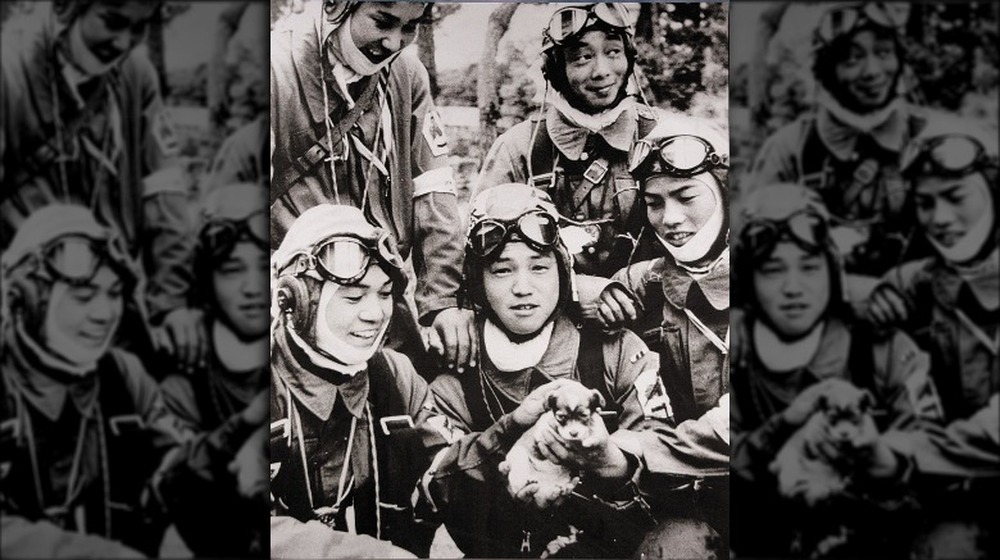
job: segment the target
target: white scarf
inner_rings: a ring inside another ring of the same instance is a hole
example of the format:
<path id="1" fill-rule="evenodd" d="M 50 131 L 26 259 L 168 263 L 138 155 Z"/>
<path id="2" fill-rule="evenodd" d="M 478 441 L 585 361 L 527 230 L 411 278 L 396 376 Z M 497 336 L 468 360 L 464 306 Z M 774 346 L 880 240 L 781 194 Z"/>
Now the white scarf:
<path id="1" fill-rule="evenodd" d="M 334 76 L 338 79 L 350 83 L 358 81 L 364 77 L 374 75 L 386 67 L 398 56 L 399 52 L 395 53 L 377 64 L 372 62 L 355 44 L 350 31 L 353 14 L 345 19 L 333 33 L 332 39 L 329 43 L 329 58 L 334 70 Z"/>
<path id="2" fill-rule="evenodd" d="M 386 320 L 371 345 L 366 348 L 359 348 L 351 345 L 332 332 L 325 318 L 326 310 L 340 285 L 335 282 L 324 282 L 321 292 L 318 308 L 314 323 L 314 334 L 317 348 L 323 352 L 315 355 L 313 360 L 320 359 L 323 363 L 316 364 L 347 375 L 352 376 L 365 369 L 368 361 L 380 347 L 390 322 Z M 293 339 L 298 343 L 305 344 L 293 330 Z"/>
<path id="3" fill-rule="evenodd" d="M 550 87 L 546 102 L 550 104 L 571 123 L 596 133 L 614 124 L 623 112 L 634 107 L 635 102 L 633 98 L 627 97 L 613 107 L 597 114 L 587 114 L 573 107 L 565 97 L 553 88 Z"/>
<path id="4" fill-rule="evenodd" d="M 883 108 L 864 114 L 859 114 L 846 108 L 830 93 L 820 85 L 817 85 L 817 103 L 832 114 L 837 120 L 863 134 L 869 134 L 886 124 L 896 111 L 900 109 L 904 103 L 903 97 L 898 96 Z"/>
<path id="5" fill-rule="evenodd" d="M 263 336 L 251 341 L 243 341 L 226 325 L 220 321 L 213 321 L 211 336 L 214 348 L 220 362 L 230 372 L 245 372 L 254 370 L 266 364 L 268 359 L 267 350 L 267 337 Z"/>
<path id="6" fill-rule="evenodd" d="M 925 235 L 931 244 L 946 261 L 953 265 L 966 263 L 980 251 L 991 235 L 994 235 L 995 211 L 993 204 L 987 204 L 984 212 L 979 219 L 953 247 L 946 247 L 935 241 L 930 235 Z M 991 194 L 987 192 L 987 199 L 992 200 Z M 984 183 L 982 188 L 989 189 Z"/>
<path id="7" fill-rule="evenodd" d="M 714 197 L 716 204 L 712 214 L 708 220 L 684 245 L 677 247 L 669 243 L 657 234 L 657 238 L 668 252 L 678 263 L 687 264 L 696 262 L 706 256 L 721 234 L 726 211 L 720 189 L 714 177 L 708 171 L 691 178 L 706 185 Z M 703 180 L 707 174 L 711 180 Z"/>
<path id="8" fill-rule="evenodd" d="M 518 343 L 511 341 L 503 330 L 487 319 L 484 326 L 483 341 L 484 347 L 490 359 L 500 372 L 506 372 L 519 371 L 537 365 L 548 348 L 549 343 L 554 327 L 554 321 L 550 321 L 539 333 L 532 338 L 522 343 Z"/>
<path id="9" fill-rule="evenodd" d="M 762 364 L 770 371 L 776 373 L 787 373 L 804 367 L 810 363 L 819 348 L 822 337 L 824 322 L 820 322 L 807 334 L 794 341 L 788 342 L 782 340 L 769 326 L 758 320 L 754 323 L 752 336 L 755 350 Z"/>
<path id="10" fill-rule="evenodd" d="M 83 40 L 79 17 L 70 27 L 68 33 L 68 54 L 71 62 L 77 71 L 84 75 L 78 78 L 81 82 L 87 79 L 107 73 L 123 60 L 127 56 L 128 50 L 117 58 L 107 63 L 102 62 L 86 45 Z"/>

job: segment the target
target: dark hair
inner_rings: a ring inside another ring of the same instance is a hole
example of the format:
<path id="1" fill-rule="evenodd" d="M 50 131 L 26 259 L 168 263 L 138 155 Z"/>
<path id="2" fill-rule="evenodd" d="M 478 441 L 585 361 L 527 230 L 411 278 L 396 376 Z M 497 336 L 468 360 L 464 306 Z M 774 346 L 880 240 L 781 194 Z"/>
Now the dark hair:
<path id="1" fill-rule="evenodd" d="M 577 97 L 570 86 L 566 73 L 566 50 L 580 45 L 579 41 L 575 41 L 562 45 L 554 45 L 543 53 L 543 61 L 542 72 L 546 80 L 575 107 L 582 110 Z M 613 27 L 599 22 L 583 31 L 581 35 L 588 31 L 601 31 L 623 42 L 628 65 L 626 73 L 626 79 L 612 104 L 616 104 L 627 96 L 628 78 L 633 74 L 637 53 L 635 47 L 625 30 Z"/>
<path id="2" fill-rule="evenodd" d="M 858 33 L 865 30 L 874 31 L 878 40 L 892 39 L 896 55 L 900 62 L 890 90 L 894 92 L 903 72 L 903 61 L 906 57 L 906 52 L 903 44 L 898 34 L 893 30 L 870 24 L 855 29 L 852 33 L 841 35 L 828 44 L 817 48 L 815 52 L 812 69 L 813 74 L 816 79 L 836 100 L 849 109 L 856 109 L 852 99 L 841 84 L 837 77 L 837 66 L 846 59 L 850 52 L 852 38 Z M 886 100 L 887 104 L 893 99 L 892 95 Z"/>

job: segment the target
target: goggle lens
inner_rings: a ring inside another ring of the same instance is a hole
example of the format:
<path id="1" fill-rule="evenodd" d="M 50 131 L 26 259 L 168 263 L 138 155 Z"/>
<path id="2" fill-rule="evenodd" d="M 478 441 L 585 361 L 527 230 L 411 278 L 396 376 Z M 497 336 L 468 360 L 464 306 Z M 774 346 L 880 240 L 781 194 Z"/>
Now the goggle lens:
<path id="1" fill-rule="evenodd" d="M 615 28 L 626 28 L 628 25 L 618 7 L 607 3 L 602 3 L 587 7 L 568 7 L 557 10 L 550 19 L 546 32 L 555 44 L 559 45 L 574 37 L 584 30 L 594 17 Z"/>

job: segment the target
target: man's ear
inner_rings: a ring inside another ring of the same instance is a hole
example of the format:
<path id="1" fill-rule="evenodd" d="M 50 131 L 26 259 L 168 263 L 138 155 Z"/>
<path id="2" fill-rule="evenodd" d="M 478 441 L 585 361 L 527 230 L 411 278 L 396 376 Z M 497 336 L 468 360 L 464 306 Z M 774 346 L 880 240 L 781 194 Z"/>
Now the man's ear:
<path id="1" fill-rule="evenodd" d="M 606 401 L 599 391 L 595 389 L 591 389 L 591 395 L 589 404 L 592 411 L 599 409 L 603 409 L 606 405 Z"/>
<path id="2" fill-rule="evenodd" d="M 547 398 L 545 402 L 544 409 L 547 411 L 554 410 L 558 405 L 558 401 L 557 397 L 555 393 L 550 393 Z"/>

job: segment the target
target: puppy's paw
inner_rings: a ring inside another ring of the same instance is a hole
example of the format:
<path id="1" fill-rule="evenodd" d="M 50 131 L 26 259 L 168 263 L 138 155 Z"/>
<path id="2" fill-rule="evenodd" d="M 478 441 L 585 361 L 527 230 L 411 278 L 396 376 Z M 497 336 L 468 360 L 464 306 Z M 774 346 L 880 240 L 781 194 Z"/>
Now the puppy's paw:
<path id="1" fill-rule="evenodd" d="M 499 465 L 498 469 L 501 474 L 505 476 L 509 475 L 511 469 L 511 465 L 508 461 L 504 460 Z"/>

